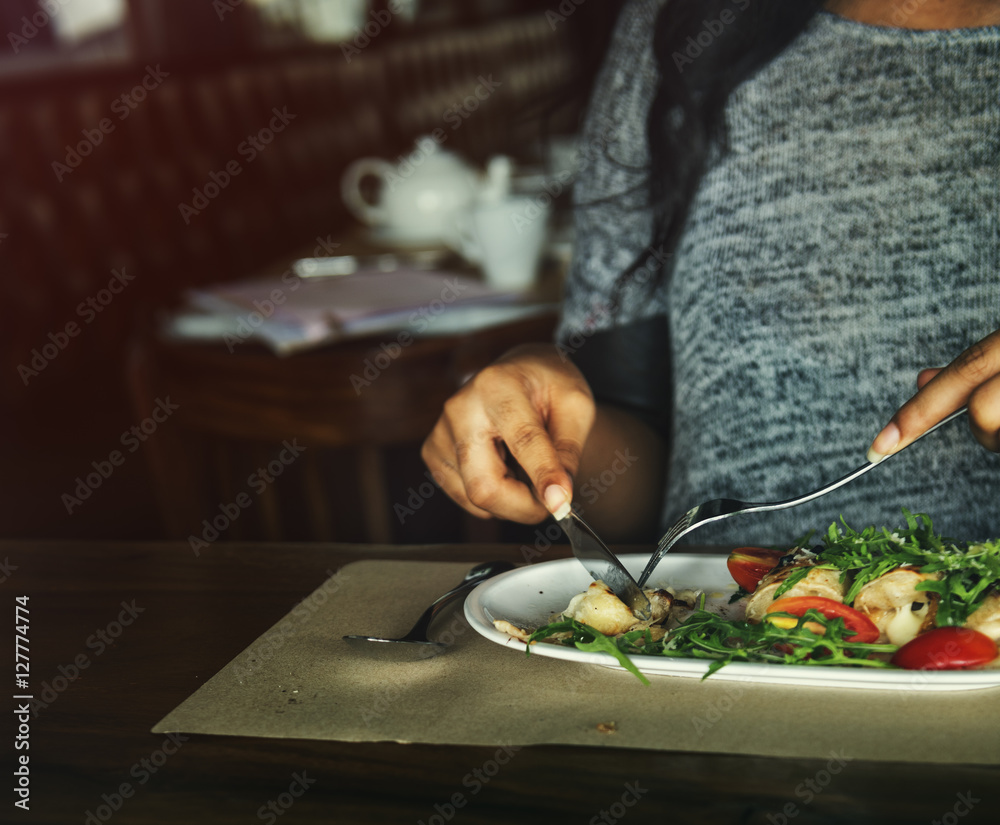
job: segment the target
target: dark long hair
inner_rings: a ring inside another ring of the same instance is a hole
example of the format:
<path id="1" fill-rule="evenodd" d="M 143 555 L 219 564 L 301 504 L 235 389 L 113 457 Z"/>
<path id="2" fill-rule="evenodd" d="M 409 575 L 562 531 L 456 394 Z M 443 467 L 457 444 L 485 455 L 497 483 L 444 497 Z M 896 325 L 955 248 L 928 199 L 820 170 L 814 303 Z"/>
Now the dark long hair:
<path id="1" fill-rule="evenodd" d="M 659 86 L 648 113 L 647 132 L 650 156 L 649 197 L 654 217 L 654 231 L 650 246 L 662 261 L 665 252 L 672 260 L 686 222 L 690 206 L 714 149 L 725 150 L 724 106 L 731 92 L 781 53 L 824 5 L 823 0 L 667 0 L 656 18 L 653 46 L 660 78 Z M 618 278 L 612 303 L 617 307 L 619 296 L 638 268 L 646 263 L 651 253 L 646 253 Z M 670 266 L 656 266 L 654 283 L 670 274 Z"/>

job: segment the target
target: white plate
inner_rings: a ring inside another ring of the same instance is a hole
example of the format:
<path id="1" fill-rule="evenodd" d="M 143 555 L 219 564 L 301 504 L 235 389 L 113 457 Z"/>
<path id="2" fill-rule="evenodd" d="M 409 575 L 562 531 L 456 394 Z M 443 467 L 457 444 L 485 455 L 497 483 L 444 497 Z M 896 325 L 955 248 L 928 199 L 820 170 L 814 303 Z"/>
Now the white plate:
<path id="1" fill-rule="evenodd" d="M 592 579 L 578 561 L 571 558 L 531 565 L 502 574 L 478 586 L 466 600 L 465 614 L 474 629 L 484 637 L 523 655 L 523 643 L 495 629 L 493 621 L 500 618 L 520 627 L 537 627 L 548 622 L 553 614 L 561 612 L 573 596 L 587 589 Z M 710 678 L 787 685 L 928 691 L 977 689 L 1000 686 L 1000 669 L 933 672 L 862 668 L 738 663 L 727 664 Z M 726 567 L 726 557 L 670 554 L 660 564 L 649 583 L 653 587 L 669 586 L 702 590 L 707 594 L 707 607 L 711 608 L 726 604 L 735 587 Z M 704 660 L 633 655 L 631 659 L 645 675 L 702 677 L 712 662 Z M 607 654 L 586 652 L 553 644 L 536 644 L 531 646 L 531 654 L 620 669 L 620 665 Z M 624 555 L 621 560 L 633 575 L 639 575 L 647 559 L 644 555 Z"/>

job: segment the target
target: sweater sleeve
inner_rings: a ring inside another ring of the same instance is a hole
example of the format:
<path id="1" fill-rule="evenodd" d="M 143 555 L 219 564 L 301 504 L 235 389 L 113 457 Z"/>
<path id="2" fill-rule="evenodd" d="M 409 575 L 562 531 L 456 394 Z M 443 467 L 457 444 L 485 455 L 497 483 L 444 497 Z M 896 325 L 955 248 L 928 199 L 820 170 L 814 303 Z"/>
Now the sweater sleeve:
<path id="1" fill-rule="evenodd" d="M 574 254 L 567 280 L 557 340 L 561 351 L 579 365 L 598 400 L 628 408 L 662 432 L 669 410 L 669 351 L 663 291 L 658 289 L 652 298 L 640 282 L 653 277 L 660 258 L 652 257 L 650 265 L 637 273 L 639 283 L 623 289 L 616 313 L 611 310 L 610 299 L 616 278 L 649 249 L 652 233 L 652 213 L 648 205 L 648 148 L 646 134 L 647 114 L 659 80 L 652 49 L 653 29 L 663 0 L 630 0 L 621 12 L 604 65 L 599 73 L 581 135 L 578 171 L 574 188 Z"/>

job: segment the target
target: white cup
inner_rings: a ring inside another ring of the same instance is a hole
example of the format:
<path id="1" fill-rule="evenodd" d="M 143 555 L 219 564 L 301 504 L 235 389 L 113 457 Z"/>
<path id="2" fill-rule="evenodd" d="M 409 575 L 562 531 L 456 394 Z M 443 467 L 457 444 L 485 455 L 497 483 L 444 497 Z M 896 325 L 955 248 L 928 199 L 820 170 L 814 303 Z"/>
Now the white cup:
<path id="1" fill-rule="evenodd" d="M 497 289 L 520 291 L 530 288 L 535 281 L 547 238 L 551 207 L 537 198 L 523 197 L 509 197 L 500 200 L 476 204 L 459 222 L 460 250 L 467 259 L 481 266 L 487 283 Z"/>

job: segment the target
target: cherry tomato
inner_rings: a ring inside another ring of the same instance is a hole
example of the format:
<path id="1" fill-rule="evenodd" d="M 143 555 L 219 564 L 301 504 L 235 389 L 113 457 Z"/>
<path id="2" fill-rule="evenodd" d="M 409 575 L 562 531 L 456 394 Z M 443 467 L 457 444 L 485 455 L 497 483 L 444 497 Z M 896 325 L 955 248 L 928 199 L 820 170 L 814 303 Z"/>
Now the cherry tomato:
<path id="1" fill-rule="evenodd" d="M 974 668 L 989 663 L 999 655 L 997 644 L 987 636 L 978 631 L 967 628 L 949 626 L 934 629 L 919 635 L 899 649 L 892 658 L 892 663 L 903 668 L 917 670 L 944 670 Z"/>
<path id="2" fill-rule="evenodd" d="M 765 574 L 774 568 L 785 553 L 783 551 L 752 547 L 742 547 L 732 551 L 727 561 L 729 572 L 740 587 L 749 592 L 753 592 Z"/>
<path id="3" fill-rule="evenodd" d="M 767 608 L 766 613 L 786 613 L 801 617 L 810 609 L 815 609 L 827 619 L 838 618 L 843 619 L 845 628 L 855 634 L 846 637 L 847 641 L 858 643 L 868 643 L 875 642 L 880 634 L 875 624 L 866 616 L 848 605 L 823 597 L 804 596 L 778 599 Z M 817 623 L 806 623 L 808 628 L 818 633 L 823 627 Z M 780 616 L 772 620 L 781 625 Z"/>

